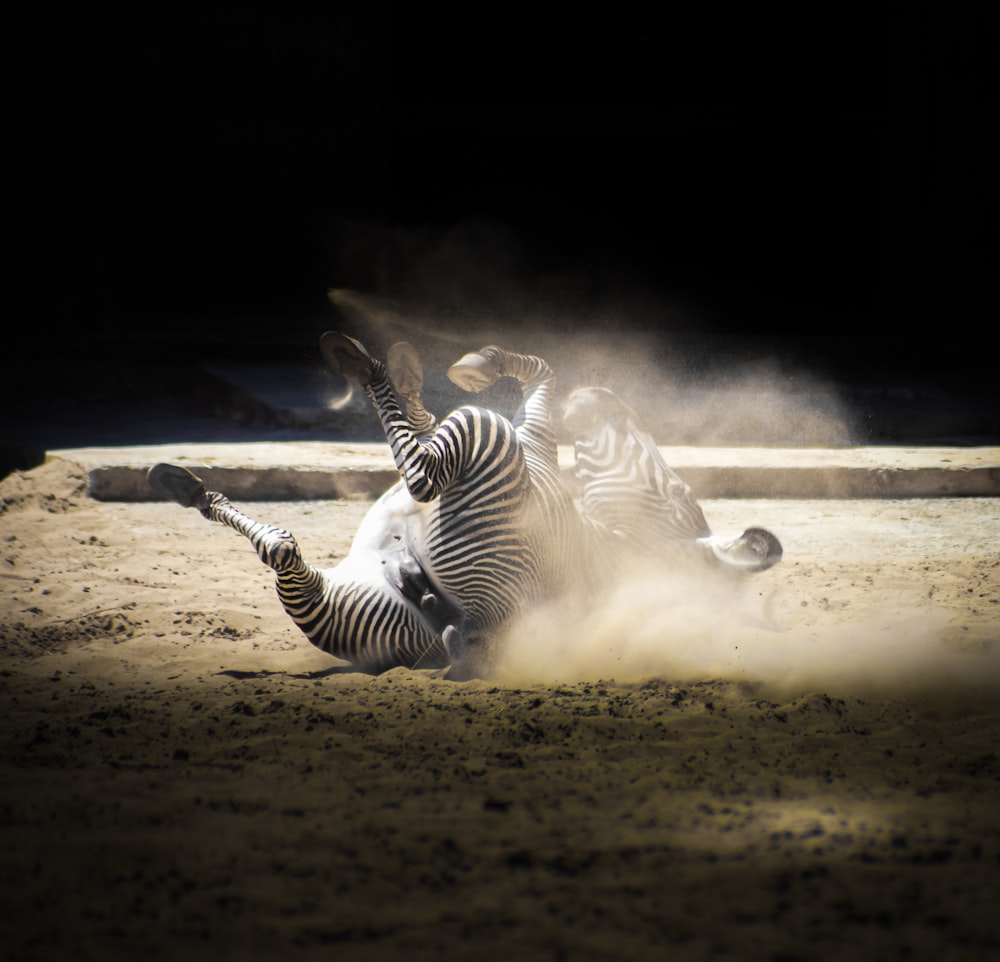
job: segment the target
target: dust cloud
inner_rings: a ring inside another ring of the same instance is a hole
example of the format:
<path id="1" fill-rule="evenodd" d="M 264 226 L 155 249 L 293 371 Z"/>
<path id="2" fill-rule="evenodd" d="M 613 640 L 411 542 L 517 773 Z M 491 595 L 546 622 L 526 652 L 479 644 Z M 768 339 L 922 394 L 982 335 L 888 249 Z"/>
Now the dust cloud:
<path id="1" fill-rule="evenodd" d="M 524 305 L 521 316 L 482 310 L 467 314 L 451 308 L 405 307 L 394 301 L 347 290 L 330 290 L 329 297 L 344 322 L 341 328 L 383 356 L 393 342 L 407 340 L 420 351 L 425 371 L 425 405 L 440 415 L 469 400 L 445 376 L 448 367 L 463 354 L 489 344 L 545 358 L 557 375 L 561 401 L 578 387 L 606 387 L 643 415 L 648 430 L 659 444 L 717 446 L 761 445 L 780 446 L 842 446 L 850 443 L 853 430 L 849 414 L 834 385 L 781 359 L 749 353 L 744 358 L 690 328 L 695 321 L 669 305 L 662 306 L 660 322 L 650 318 L 650 304 L 634 305 L 638 318 L 625 306 L 590 307 L 575 314 L 567 307 Z M 503 380 L 477 397 L 477 402 L 513 417 L 519 402 L 518 391 Z M 558 441 L 569 444 L 572 439 L 562 433 Z"/>
<path id="2" fill-rule="evenodd" d="M 845 619 L 842 611 L 828 620 L 815 611 L 814 598 L 784 584 L 781 566 L 744 580 L 653 570 L 623 578 L 600 600 L 582 607 L 578 601 L 554 601 L 531 610 L 504 636 L 495 676 L 507 683 L 571 683 L 604 680 L 626 683 L 662 676 L 678 684 L 720 680 L 745 683 L 778 700 L 806 691 L 853 697 L 919 697 L 960 704 L 994 700 L 1000 685 L 1000 647 L 993 636 L 981 637 L 956 623 L 951 613 L 918 604 L 916 591 L 878 598 Z"/>
<path id="3" fill-rule="evenodd" d="M 661 445 L 704 445 L 841 446 L 859 433 L 838 390 L 819 369 L 794 354 L 792 347 L 737 334 L 741 323 L 691 295 L 659 285 L 654 278 L 638 275 L 625 264 L 563 263 L 531 247 L 508 226 L 485 219 L 470 218 L 439 230 L 347 226 L 374 268 L 377 293 L 340 288 L 327 292 L 333 310 L 330 325 L 359 338 L 381 357 L 395 341 L 409 340 L 422 355 L 425 369 L 425 402 L 438 416 L 469 400 L 446 381 L 445 371 L 459 356 L 488 344 L 545 358 L 556 372 L 563 397 L 581 386 L 606 387 L 645 415 L 648 430 Z M 514 413 L 517 399 L 510 385 L 499 383 L 477 400 L 506 414 Z M 803 331 L 816 321 L 803 316 Z"/>

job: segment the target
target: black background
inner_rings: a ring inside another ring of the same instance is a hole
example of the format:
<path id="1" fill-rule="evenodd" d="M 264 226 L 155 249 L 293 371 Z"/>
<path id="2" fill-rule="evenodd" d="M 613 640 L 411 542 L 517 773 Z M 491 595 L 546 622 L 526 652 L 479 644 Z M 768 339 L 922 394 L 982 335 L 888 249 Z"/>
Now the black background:
<path id="1" fill-rule="evenodd" d="M 330 4 L 295 14 L 257 6 L 177 4 L 102 16 L 89 12 L 21 20 L 12 33 L 8 243 L 14 253 L 8 325 L 22 372 L 60 355 L 83 367 L 113 355 L 124 367 L 157 344 L 207 352 L 281 351 L 329 326 L 328 287 L 348 288 L 430 305 L 450 324 L 472 311 L 510 320 L 542 301 L 565 319 L 708 336 L 763 352 L 781 347 L 803 362 L 886 381 L 932 377 L 958 391 L 992 373 L 996 325 L 997 203 L 996 103 L 991 87 L 1000 40 L 994 5 L 913 3 L 891 5 L 689 6 L 622 5 L 541 14 L 545 6 L 492 5 L 444 14 L 418 5 Z"/>

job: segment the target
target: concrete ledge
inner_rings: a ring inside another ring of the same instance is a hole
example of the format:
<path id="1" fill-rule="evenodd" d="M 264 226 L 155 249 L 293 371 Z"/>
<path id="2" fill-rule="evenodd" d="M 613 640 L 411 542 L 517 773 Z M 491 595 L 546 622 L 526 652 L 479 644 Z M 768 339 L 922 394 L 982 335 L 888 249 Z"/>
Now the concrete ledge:
<path id="1" fill-rule="evenodd" d="M 839 498 L 1000 497 L 1000 447 L 944 448 L 863 447 L 859 448 L 705 448 L 661 446 L 664 458 L 692 487 L 699 498 Z M 139 447 L 63 449 L 47 453 L 79 464 L 88 472 L 90 497 L 103 501 L 158 501 L 145 476 L 150 466 L 162 460 L 186 466 L 204 479 L 209 487 L 242 501 L 373 499 L 398 479 L 386 444 L 307 442 L 259 442 L 231 444 L 176 444 Z M 560 447 L 560 461 L 568 480 L 572 480 L 573 449 Z"/>
<path id="2" fill-rule="evenodd" d="M 369 470 L 335 469 L 331 471 L 280 467 L 204 467 L 188 463 L 187 466 L 204 480 L 209 489 L 223 492 L 234 500 L 254 501 L 325 500 L 373 499 L 393 484 L 399 477 L 395 470 Z M 88 492 L 93 499 L 103 501 L 151 501 L 160 499 L 149 487 L 144 470 L 133 467 L 109 465 L 90 469 Z"/>

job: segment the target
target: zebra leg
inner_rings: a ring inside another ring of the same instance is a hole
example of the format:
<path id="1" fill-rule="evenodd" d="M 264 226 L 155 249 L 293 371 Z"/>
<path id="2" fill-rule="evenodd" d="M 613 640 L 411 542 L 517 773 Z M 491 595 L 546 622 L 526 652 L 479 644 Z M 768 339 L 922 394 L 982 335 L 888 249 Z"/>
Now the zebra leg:
<path id="1" fill-rule="evenodd" d="M 410 428 L 419 436 L 423 437 L 433 434 L 438 425 L 438 419 L 424 407 L 422 398 L 423 380 L 423 371 L 419 356 L 414 348 L 408 342 L 398 342 L 391 347 L 387 355 L 386 364 L 391 382 L 402 400 Z"/>
<path id="2" fill-rule="evenodd" d="M 326 587 L 322 573 L 304 561 L 294 536 L 286 530 L 273 525 L 256 522 L 242 513 L 221 493 L 206 490 L 203 481 L 185 468 L 160 462 L 148 471 L 148 479 L 154 489 L 184 507 L 194 507 L 208 520 L 224 524 L 244 535 L 251 543 L 261 561 L 275 572 L 278 597 L 286 611 L 314 645 L 336 653 L 326 637 L 319 637 L 307 627 L 313 613 L 323 599 Z"/>
<path id="3" fill-rule="evenodd" d="M 536 458 L 540 458 L 551 469 L 557 469 L 558 460 L 556 440 L 552 424 L 556 377 L 548 363 L 536 356 L 519 354 L 491 345 L 463 357 L 449 369 L 448 376 L 458 387 L 471 393 L 478 393 L 490 386 L 500 377 L 512 377 L 521 384 L 522 402 L 512 422 L 522 443 Z"/>
<path id="4" fill-rule="evenodd" d="M 424 407 L 422 398 L 423 380 L 423 368 L 416 350 L 408 342 L 398 342 L 391 347 L 387 356 L 386 367 L 393 386 L 403 400 L 410 429 L 416 434 L 422 437 L 432 434 L 439 424 L 436 417 Z M 335 372 L 367 388 L 378 366 L 364 346 L 357 340 L 336 332 L 327 332 L 320 339 L 320 348 L 326 361 Z"/>
<path id="5" fill-rule="evenodd" d="M 250 540 L 262 562 L 281 576 L 292 572 L 304 573 L 313 569 L 303 561 L 296 539 L 286 530 L 275 526 L 254 521 L 241 512 L 221 493 L 206 490 L 202 480 L 183 467 L 159 462 L 151 468 L 147 476 L 153 488 L 184 507 L 194 507 L 208 520 L 222 523 L 240 532 Z"/>

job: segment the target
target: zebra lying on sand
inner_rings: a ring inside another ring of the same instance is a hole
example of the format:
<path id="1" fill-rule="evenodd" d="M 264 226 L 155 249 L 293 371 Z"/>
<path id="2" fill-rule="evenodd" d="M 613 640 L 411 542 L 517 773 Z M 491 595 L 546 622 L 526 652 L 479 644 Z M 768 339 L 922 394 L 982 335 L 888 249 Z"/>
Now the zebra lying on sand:
<path id="1" fill-rule="evenodd" d="M 320 349 L 332 370 L 362 385 L 380 420 L 401 478 L 374 503 L 355 536 L 348 556 L 332 569 L 319 570 L 305 561 L 291 532 L 253 520 L 183 467 L 160 463 L 149 469 L 149 481 L 160 493 L 244 534 L 276 576 L 277 594 L 288 614 L 313 644 L 362 671 L 379 672 L 394 667 L 448 668 L 448 677 L 462 679 L 487 673 L 492 643 L 520 612 L 542 599 L 577 590 L 589 598 L 628 559 L 647 551 L 651 557 L 675 551 L 689 563 L 691 556 L 741 570 L 762 570 L 780 559 L 781 548 L 774 536 L 755 528 L 728 545 L 716 543 L 691 492 L 662 461 L 637 419 L 612 393 L 589 388 L 571 397 L 566 419 L 577 438 L 576 455 L 582 494 L 579 504 L 562 480 L 552 422 L 556 378 L 545 360 L 491 346 L 462 358 L 448 370 L 450 379 L 464 390 L 477 393 L 504 375 L 520 382 L 523 402 L 512 421 L 482 406 L 462 405 L 439 422 L 422 404 L 423 373 L 418 356 L 409 345 L 394 345 L 384 362 L 372 357 L 361 343 L 333 331 L 321 338 Z"/>

